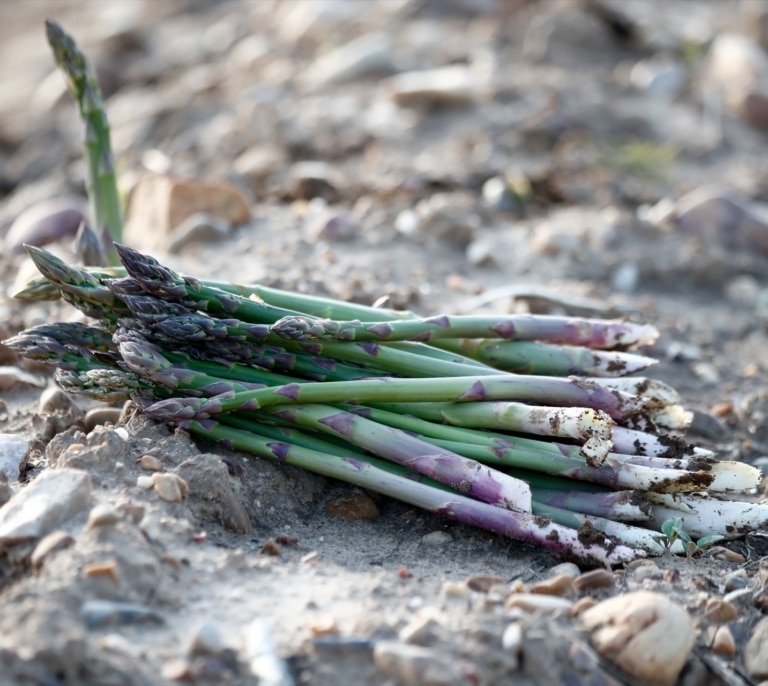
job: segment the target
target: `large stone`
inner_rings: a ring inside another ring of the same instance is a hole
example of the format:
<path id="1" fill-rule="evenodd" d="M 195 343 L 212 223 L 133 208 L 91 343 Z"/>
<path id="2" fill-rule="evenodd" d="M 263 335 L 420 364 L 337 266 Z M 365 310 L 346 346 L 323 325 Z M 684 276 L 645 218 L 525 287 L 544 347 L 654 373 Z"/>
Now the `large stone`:
<path id="1" fill-rule="evenodd" d="M 87 472 L 75 469 L 53 469 L 49 468 L 27 486 L 19 490 L 0 510 L 0 547 L 42 537 L 65 522 L 86 507 L 91 498 L 91 479 Z"/>
<path id="2" fill-rule="evenodd" d="M 61 197 L 37 203 L 18 215 L 9 229 L 4 241 L 5 251 L 21 253 L 25 244 L 37 246 L 43 246 L 61 239 L 70 239 L 74 237 L 81 223 L 86 218 L 87 204 L 83 199 L 74 197 Z"/>
<path id="3" fill-rule="evenodd" d="M 705 83 L 721 92 L 724 100 L 731 110 L 753 125 L 763 128 L 768 127 L 768 56 L 757 43 L 745 36 L 725 33 L 719 36 L 713 41 L 708 54 Z"/>
<path id="4" fill-rule="evenodd" d="M 744 665 L 749 675 L 756 681 L 760 681 L 768 679 L 768 618 L 763 618 L 755 627 L 745 647 L 743 657 Z"/>
<path id="5" fill-rule="evenodd" d="M 248 221 L 251 215 L 249 203 L 240 188 L 226 181 L 187 179 L 159 175 L 146 177 L 139 182 L 132 193 L 123 241 L 137 249 L 150 251 L 167 248 L 170 233 L 186 219 L 197 213 L 206 213 L 234 225 L 238 225 Z"/>
<path id="6" fill-rule="evenodd" d="M 768 207 L 751 201 L 727 189 L 715 187 L 703 187 L 692 191 L 679 198 L 675 206 L 676 224 L 681 231 L 696 237 L 705 245 L 720 245 L 728 249 L 742 251 L 754 251 L 768 255 Z"/>
<path id="7" fill-rule="evenodd" d="M 672 686 L 683 668 L 693 647 L 696 635 L 693 624 L 687 612 L 672 602 L 667 595 L 646 591 L 639 591 L 613 597 L 594 606 L 583 613 L 581 619 L 596 650 L 605 658 L 633 677 L 650 686 Z"/>

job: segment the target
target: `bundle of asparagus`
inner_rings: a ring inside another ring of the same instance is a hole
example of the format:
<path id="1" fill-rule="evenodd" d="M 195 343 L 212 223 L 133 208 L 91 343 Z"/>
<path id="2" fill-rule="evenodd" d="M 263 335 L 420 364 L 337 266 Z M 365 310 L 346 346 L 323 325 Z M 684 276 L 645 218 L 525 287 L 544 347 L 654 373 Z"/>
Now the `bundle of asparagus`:
<path id="1" fill-rule="evenodd" d="M 151 417 L 230 447 L 334 477 L 514 539 L 531 542 L 582 562 L 612 564 L 665 551 L 658 532 L 666 519 L 679 517 L 692 537 L 727 536 L 758 528 L 768 522 L 768 507 L 740 501 L 738 495 L 756 488 L 760 472 L 742 463 L 717 460 L 711 452 L 687 444 L 681 436 L 690 419 L 674 389 L 654 379 L 632 376 L 656 362 L 631 350 L 656 339 L 654 327 L 623 321 L 545 316 L 442 316 L 430 318 L 268 288 L 201 280 L 177 274 L 153 258 L 117 244 L 123 268 L 78 268 L 37 247 L 27 249 L 43 276 L 16 296 L 28 300 L 63 298 L 97 321 L 92 325 L 61 322 L 28 329 L 4 343 L 24 356 L 57 367 L 56 380 L 63 388 L 107 401 L 130 399 Z"/>

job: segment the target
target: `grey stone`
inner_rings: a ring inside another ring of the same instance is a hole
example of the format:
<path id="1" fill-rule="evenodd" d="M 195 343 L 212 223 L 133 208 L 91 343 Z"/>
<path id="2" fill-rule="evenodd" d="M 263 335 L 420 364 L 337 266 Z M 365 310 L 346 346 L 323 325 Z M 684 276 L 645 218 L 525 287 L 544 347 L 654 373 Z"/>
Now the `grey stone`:
<path id="1" fill-rule="evenodd" d="M 361 36 L 319 57 L 304 73 L 301 80 L 306 87 L 313 88 L 353 80 L 364 76 L 391 73 L 394 68 L 391 57 L 392 47 L 390 39 L 384 33 L 372 32 Z"/>
<path id="2" fill-rule="evenodd" d="M 58 527 L 87 506 L 91 496 L 91 479 L 87 472 L 75 469 L 53 469 L 49 468 L 27 486 L 18 491 L 0 510 L 0 546 L 12 545 L 27 540 L 39 538 Z"/>
<path id="3" fill-rule="evenodd" d="M 9 482 L 13 482 L 18 481 L 20 474 L 29 446 L 29 442 L 20 435 L 2 433 L 0 436 L 0 472 L 4 473 Z"/>

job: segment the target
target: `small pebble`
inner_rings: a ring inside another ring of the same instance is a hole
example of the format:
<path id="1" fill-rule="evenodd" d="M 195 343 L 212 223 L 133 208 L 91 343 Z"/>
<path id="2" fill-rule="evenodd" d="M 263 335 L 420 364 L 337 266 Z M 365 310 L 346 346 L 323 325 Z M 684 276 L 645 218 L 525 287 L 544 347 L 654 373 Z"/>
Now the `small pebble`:
<path id="1" fill-rule="evenodd" d="M 425 646 L 427 647 L 437 645 L 446 640 L 447 629 L 434 617 L 427 615 L 418 615 L 399 631 L 398 637 L 402 642 L 410 644 Z"/>
<path id="2" fill-rule="evenodd" d="M 729 657 L 736 655 L 736 644 L 732 633 L 727 626 L 715 627 L 711 640 L 711 648 L 714 653 Z"/>
<path id="3" fill-rule="evenodd" d="M 74 403 L 70 395 L 62 389 L 54 386 L 50 386 L 41 394 L 38 406 L 39 413 L 46 413 L 65 412 L 71 410 L 75 407 Z"/>
<path id="4" fill-rule="evenodd" d="M 348 81 L 366 76 L 374 76 L 392 72 L 394 68 L 391 60 L 394 53 L 391 43 L 391 39 L 386 33 L 372 32 L 362 35 L 324 54 L 314 61 L 302 76 L 301 81 L 307 87 L 314 88 Z"/>
<path id="5" fill-rule="evenodd" d="M 40 570 L 49 556 L 56 552 L 67 548 L 73 545 L 75 541 L 73 537 L 68 533 L 62 530 L 56 530 L 45 536 L 35 547 L 32 553 L 30 560 L 33 569 Z"/>
<path id="6" fill-rule="evenodd" d="M 519 655 L 522 646 L 523 638 L 523 632 L 521 623 L 517 622 L 512 622 L 507 626 L 502 635 L 502 647 L 507 651 L 514 655 Z"/>
<path id="7" fill-rule="evenodd" d="M 81 605 L 80 615 L 89 629 L 99 629 L 111 626 L 123 626 L 137 624 L 160 624 L 164 623 L 163 617 L 150 607 L 135 603 L 100 600 L 88 600 Z"/>
<path id="8" fill-rule="evenodd" d="M 149 490 L 153 488 L 154 483 L 152 477 L 148 475 L 139 475 L 137 478 L 137 486 L 144 490 Z"/>
<path id="9" fill-rule="evenodd" d="M 259 685 L 268 686 L 292 686 L 294 682 L 291 676 L 285 661 L 279 658 L 274 640 L 268 625 L 264 620 L 256 618 L 243 629 L 243 637 L 245 660 Z"/>
<path id="10" fill-rule="evenodd" d="M 545 595 L 529 593 L 514 593 L 507 598 L 505 605 L 506 609 L 520 608 L 529 612 L 554 613 L 571 609 L 574 606 L 572 601 L 556 596 Z"/>
<path id="11" fill-rule="evenodd" d="M 558 596 L 565 595 L 572 589 L 572 585 L 574 578 L 568 574 L 560 574 L 551 578 L 542 580 L 534 583 L 529 588 L 529 593 Z"/>
<path id="12" fill-rule="evenodd" d="M 724 551 L 722 554 L 723 559 L 731 563 L 740 565 L 746 563 L 746 558 L 742 554 L 724 547 Z"/>
<path id="13" fill-rule="evenodd" d="M 336 619 L 332 616 L 328 615 L 314 618 L 309 623 L 309 632 L 314 637 L 338 635 L 340 632 Z"/>
<path id="14" fill-rule="evenodd" d="M 441 595 L 445 597 L 463 598 L 468 595 L 468 589 L 465 583 L 453 581 L 446 581 L 442 583 L 441 591 Z"/>
<path id="15" fill-rule="evenodd" d="M 456 64 L 424 71 L 403 72 L 382 81 L 381 85 L 384 91 L 389 93 L 394 102 L 403 107 L 456 106 L 460 107 L 469 105 L 474 101 L 476 84 L 474 75 L 467 65 Z"/>
<path id="16" fill-rule="evenodd" d="M 119 420 L 122 412 L 121 408 L 103 407 L 94 408 L 86 412 L 84 420 L 84 426 L 87 433 L 93 431 L 97 426 L 108 425 L 115 425 Z"/>
<path id="17" fill-rule="evenodd" d="M 421 543 L 428 546 L 442 546 L 451 543 L 453 540 L 452 536 L 448 533 L 443 531 L 433 531 L 421 537 Z"/>
<path id="18" fill-rule="evenodd" d="M 155 472 L 151 478 L 153 487 L 159 498 L 167 502 L 173 503 L 182 501 L 187 496 L 189 489 L 185 480 L 175 474 L 165 473 L 159 473 Z"/>
<path id="19" fill-rule="evenodd" d="M 334 168 L 325 162 L 303 161 L 294 164 L 290 171 L 293 182 L 293 196 L 299 199 L 310 200 L 314 198 L 322 198 L 329 202 L 337 202 L 340 194 L 338 188 L 340 181 L 336 176 Z"/>
<path id="20" fill-rule="evenodd" d="M 140 468 L 146 471 L 154 472 L 158 472 L 162 471 L 163 467 L 162 463 L 156 456 L 149 454 L 144 454 L 139 460 L 139 464 Z"/>
<path id="21" fill-rule="evenodd" d="M 260 554 L 269 556 L 278 557 L 282 555 L 282 549 L 279 545 L 274 538 L 268 538 L 262 546 L 260 550 Z"/>
<path id="22" fill-rule="evenodd" d="M 372 498 L 364 493 L 358 492 L 347 492 L 333 498 L 326 503 L 324 509 L 325 513 L 331 516 L 339 517 L 350 521 L 367 520 L 373 520 L 378 518 L 379 514 L 378 508 Z"/>
<path id="23" fill-rule="evenodd" d="M 663 575 L 662 570 L 655 565 L 641 565 L 632 570 L 632 579 L 638 583 L 642 583 L 649 579 L 654 580 L 661 579 Z"/>
<path id="24" fill-rule="evenodd" d="M 551 567 L 548 571 L 548 577 L 554 577 L 562 575 L 568 576 L 569 578 L 573 579 L 580 575 L 581 571 L 575 563 L 569 562 L 563 562 Z"/>
<path id="25" fill-rule="evenodd" d="M 198 656 L 214 656 L 220 654 L 225 648 L 222 636 L 218 627 L 207 620 L 196 625 L 191 632 L 186 650 L 187 655 L 191 657 Z"/>
<path id="26" fill-rule="evenodd" d="M 721 624 L 729 622 L 735 619 L 738 615 L 737 609 L 730 603 L 720 598 L 709 598 L 706 603 L 704 613 L 705 618 L 710 621 Z"/>
<path id="27" fill-rule="evenodd" d="M 724 589 L 726 593 L 732 591 L 741 589 L 746 587 L 748 583 L 745 571 L 740 569 L 727 575 L 724 584 Z"/>
<path id="28" fill-rule="evenodd" d="M 116 524 L 121 518 L 119 511 L 108 505 L 100 504 L 92 508 L 89 514 L 87 522 L 87 528 L 94 528 L 104 526 L 110 526 Z"/>
<path id="29" fill-rule="evenodd" d="M 574 616 L 578 616 L 585 612 L 589 609 L 595 606 L 598 602 L 597 600 L 589 596 L 585 596 L 577 601 L 573 606 L 570 612 L 570 614 Z"/>
<path id="30" fill-rule="evenodd" d="M 106 577 L 116 584 L 119 584 L 119 569 L 116 560 L 108 560 L 108 561 L 89 564 L 83 567 L 83 575 L 87 578 L 102 577 Z"/>
<path id="31" fill-rule="evenodd" d="M 468 681 L 459 670 L 459 662 L 448 655 L 433 649 L 385 640 L 375 642 L 373 653 L 374 663 L 382 675 L 394 681 L 400 686 L 458 686 Z"/>
<path id="32" fill-rule="evenodd" d="M 502 585 L 504 584 L 504 580 L 498 577 L 486 575 L 477 575 L 467 579 L 466 583 L 468 588 L 473 591 L 483 593 L 488 593 L 493 587 Z"/>
<path id="33" fill-rule="evenodd" d="M 614 587 L 615 581 L 615 577 L 613 573 L 605 569 L 595 569 L 581 575 L 572 581 L 574 589 L 580 592 L 593 589 Z"/>

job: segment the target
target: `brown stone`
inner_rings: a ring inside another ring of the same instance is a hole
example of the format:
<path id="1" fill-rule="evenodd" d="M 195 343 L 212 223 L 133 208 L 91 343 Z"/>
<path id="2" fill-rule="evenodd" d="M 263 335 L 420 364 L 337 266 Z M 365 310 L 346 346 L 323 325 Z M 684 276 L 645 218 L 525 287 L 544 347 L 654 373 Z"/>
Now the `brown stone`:
<path id="1" fill-rule="evenodd" d="M 672 602 L 666 595 L 647 591 L 638 591 L 632 593 L 620 595 L 599 603 L 582 614 L 581 621 L 590 633 L 590 640 L 600 654 L 630 675 L 646 684 L 658 686 L 673 686 L 687 660 L 695 641 L 696 636 L 692 621 L 686 611 Z"/>
<path id="2" fill-rule="evenodd" d="M 206 213 L 235 225 L 248 221 L 251 215 L 249 203 L 240 188 L 226 181 L 186 179 L 158 175 L 145 177 L 137 185 L 131 197 L 124 237 L 124 242 L 141 250 L 164 249 L 167 245 L 169 234 L 187 218 L 197 213 Z"/>
<path id="3" fill-rule="evenodd" d="M 358 492 L 347 492 L 335 497 L 327 502 L 324 508 L 326 514 L 337 517 L 340 517 L 351 521 L 364 520 L 373 520 L 379 517 L 378 509 L 375 503 L 368 495 Z"/>
<path id="4" fill-rule="evenodd" d="M 715 627 L 711 637 L 711 648 L 714 653 L 730 657 L 736 654 L 736 643 L 730 629 L 726 626 Z"/>
<path id="5" fill-rule="evenodd" d="M 726 623 L 735 619 L 738 614 L 737 610 L 731 603 L 720 598 L 709 598 L 706 603 L 705 608 L 705 618 L 710 621 L 716 623 Z"/>
<path id="6" fill-rule="evenodd" d="M 551 578 L 542 580 L 535 583 L 530 586 L 529 591 L 531 593 L 557 596 L 564 595 L 571 590 L 573 579 L 569 574 L 560 574 Z"/>

